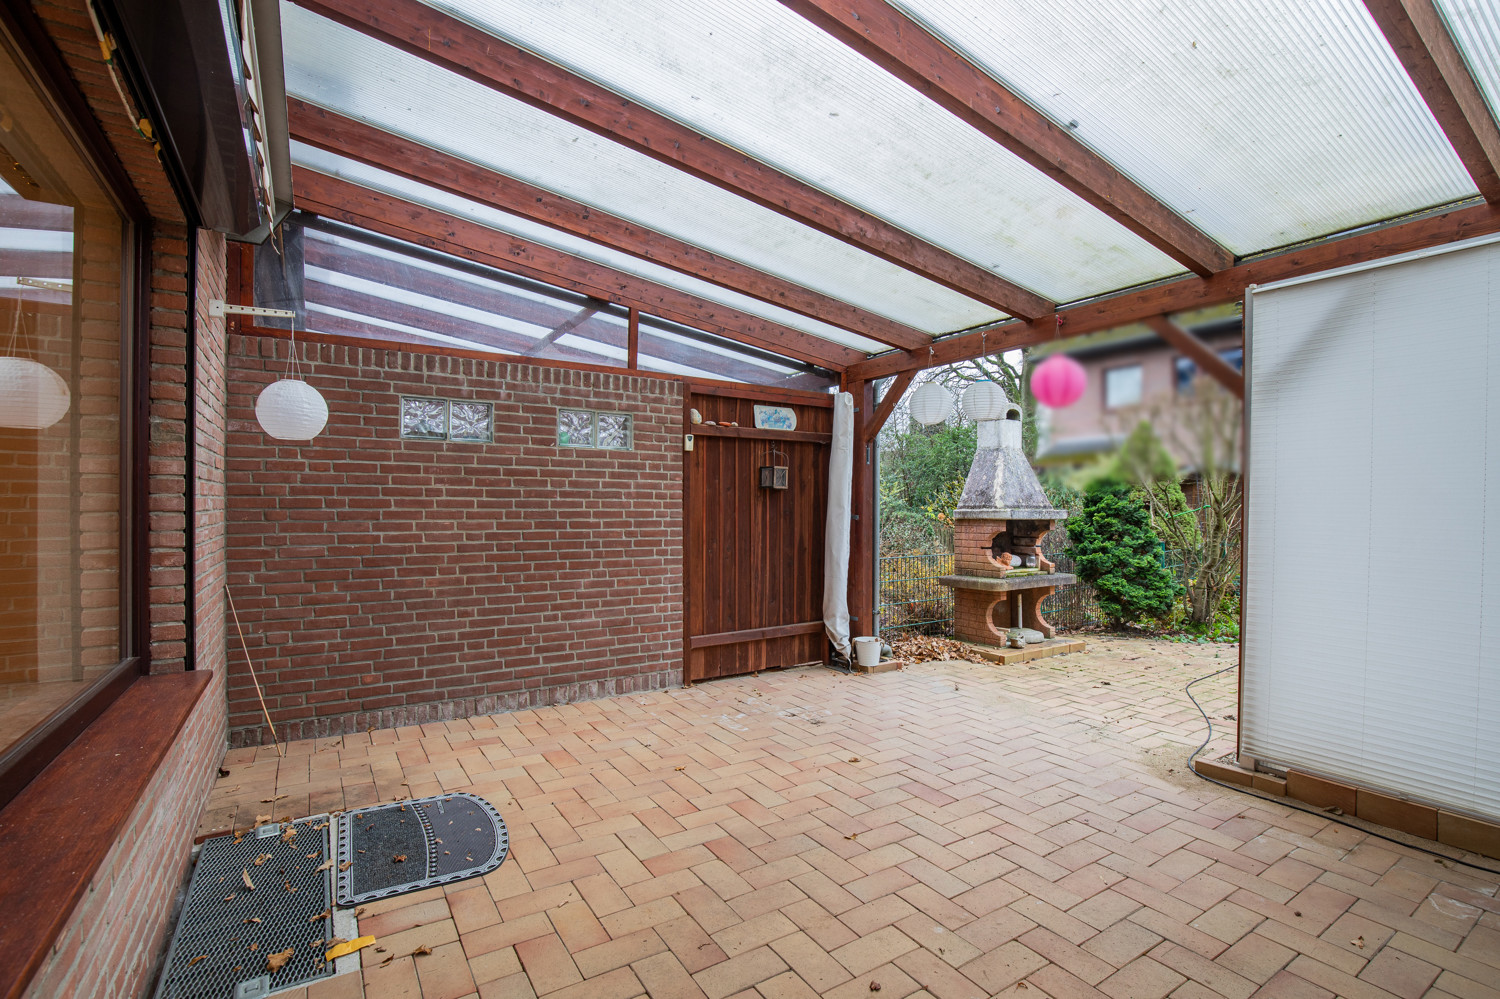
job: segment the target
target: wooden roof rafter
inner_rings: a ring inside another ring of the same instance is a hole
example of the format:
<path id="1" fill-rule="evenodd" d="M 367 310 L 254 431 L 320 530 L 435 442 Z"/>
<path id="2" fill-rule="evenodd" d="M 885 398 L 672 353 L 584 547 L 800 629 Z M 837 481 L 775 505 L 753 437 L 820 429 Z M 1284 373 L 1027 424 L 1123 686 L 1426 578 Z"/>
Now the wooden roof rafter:
<path id="1" fill-rule="evenodd" d="M 1367 7 L 1483 197 L 1492 204 L 1500 203 L 1500 128 L 1433 0 L 1364 0 Z"/>
<path id="2" fill-rule="evenodd" d="M 1207 276 L 1233 266 L 1235 256 L 1020 97 L 885 0 L 779 0 L 784 5 L 927 97 L 1200 276 Z"/>
<path id="3" fill-rule="evenodd" d="M 1208 278 L 1187 277 L 1095 299 L 1059 309 L 1056 313 L 1030 321 L 1013 321 L 938 340 L 928 349 L 885 353 L 852 365 L 843 373 L 846 381 L 870 380 L 941 364 L 952 363 L 1041 343 L 1062 336 L 1074 336 L 1239 299 L 1248 287 L 1500 232 L 1500 205 L 1485 203 L 1435 213 L 1334 238 L 1323 239 L 1245 261 Z"/>
<path id="4" fill-rule="evenodd" d="M 707 136 L 457 18 L 413 0 L 294 0 L 298 5 L 458 75 L 645 154 L 657 160 L 1008 314 L 1030 319 L 1051 312 L 1052 302 L 982 267 Z"/>
<path id="5" fill-rule="evenodd" d="M 889 345 L 911 349 L 926 344 L 931 336 L 914 328 L 596 209 L 546 190 L 293 97 L 288 100 L 291 135 L 295 139 L 433 187 L 604 245 Z"/>
<path id="6" fill-rule="evenodd" d="M 867 357 L 861 351 L 661 285 L 429 208 L 301 167 L 294 167 L 294 188 L 299 208 L 380 234 L 510 272 L 613 303 L 635 307 L 678 323 L 837 372 Z"/>

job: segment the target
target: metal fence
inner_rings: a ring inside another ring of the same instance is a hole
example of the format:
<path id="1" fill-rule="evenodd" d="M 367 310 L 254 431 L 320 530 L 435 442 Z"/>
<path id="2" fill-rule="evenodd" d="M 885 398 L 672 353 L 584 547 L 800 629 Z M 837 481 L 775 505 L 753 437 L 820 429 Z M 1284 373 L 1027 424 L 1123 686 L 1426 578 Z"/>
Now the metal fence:
<path id="1" fill-rule="evenodd" d="M 953 614 L 952 590 L 938 582 L 939 577 L 953 573 L 953 555 L 950 551 L 927 554 L 882 555 L 879 560 L 879 600 L 878 613 L 882 631 L 902 630 L 928 634 L 951 633 Z"/>

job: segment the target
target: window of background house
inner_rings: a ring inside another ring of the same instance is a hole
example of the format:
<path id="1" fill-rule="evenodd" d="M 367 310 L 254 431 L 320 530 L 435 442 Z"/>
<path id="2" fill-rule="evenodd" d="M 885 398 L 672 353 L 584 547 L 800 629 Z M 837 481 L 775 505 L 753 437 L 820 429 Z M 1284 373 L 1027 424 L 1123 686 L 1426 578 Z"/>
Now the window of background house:
<path id="1" fill-rule="evenodd" d="M 126 438 L 124 318 L 127 225 L 116 203 L 80 151 L 8 35 L 0 30 L 0 350 L 11 374 L 39 374 L 53 403 L 17 413 L 13 394 L 0 430 L 0 777 L 0 804 L 39 767 L 34 750 L 41 734 L 91 699 L 117 687 L 103 681 L 119 676 L 126 653 L 122 594 L 128 593 L 122 556 L 122 443 Z M 65 411 L 56 402 L 66 393 Z"/>
<path id="2" fill-rule="evenodd" d="M 1105 408 L 1111 409 L 1138 404 L 1142 398 L 1143 368 L 1138 364 L 1109 369 L 1105 371 L 1104 383 L 1105 395 Z"/>
<path id="3" fill-rule="evenodd" d="M 1191 396 L 1193 392 L 1193 384 L 1199 370 L 1195 362 L 1189 358 L 1180 356 L 1174 359 L 1174 379 L 1176 393 L 1181 396 Z M 1219 355 L 1238 371 L 1243 371 L 1243 347 L 1236 347 L 1219 351 Z"/>

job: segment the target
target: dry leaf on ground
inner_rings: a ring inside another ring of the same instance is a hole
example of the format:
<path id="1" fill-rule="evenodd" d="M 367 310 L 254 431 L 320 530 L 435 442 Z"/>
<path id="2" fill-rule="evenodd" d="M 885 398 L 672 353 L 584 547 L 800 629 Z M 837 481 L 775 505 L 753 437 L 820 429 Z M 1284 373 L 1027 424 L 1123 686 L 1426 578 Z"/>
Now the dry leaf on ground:
<path id="1" fill-rule="evenodd" d="M 274 972 L 278 971 L 293 957 L 295 952 L 294 948 L 289 947 L 283 951 L 276 953 L 267 955 L 267 967 L 270 972 Z"/>
<path id="2" fill-rule="evenodd" d="M 247 867 L 242 870 L 242 880 L 247 889 L 254 890 L 256 886 L 251 879 Z"/>

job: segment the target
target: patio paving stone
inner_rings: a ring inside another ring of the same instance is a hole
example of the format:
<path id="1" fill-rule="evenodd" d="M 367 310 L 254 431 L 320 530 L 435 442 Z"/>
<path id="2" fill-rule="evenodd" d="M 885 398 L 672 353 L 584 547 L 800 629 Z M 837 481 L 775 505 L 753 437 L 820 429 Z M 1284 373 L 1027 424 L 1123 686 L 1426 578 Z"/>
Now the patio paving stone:
<path id="1" fill-rule="evenodd" d="M 1276 803 L 1230 792 L 1197 779 L 1184 764 L 1203 736 L 1202 718 L 1181 691 L 1186 682 L 1235 661 L 1236 648 L 1104 637 L 1084 653 L 1005 666 L 950 662 L 856 677 L 814 667 L 722 680 L 682 689 L 294 743 L 280 759 L 270 746 L 232 750 L 201 819 L 200 834 L 244 828 L 269 810 L 363 807 L 381 801 L 463 789 L 488 797 L 507 819 L 513 854 L 487 877 L 361 906 L 360 930 L 380 938 L 361 955 L 362 971 L 310 986 L 304 999 L 636 999 L 768 999 L 863 996 L 974 999 L 993 996 L 1227 999 L 1500 996 L 1500 880 Z M 1214 756 L 1234 746 L 1235 683 L 1232 672 L 1194 687 L 1215 722 Z"/>

